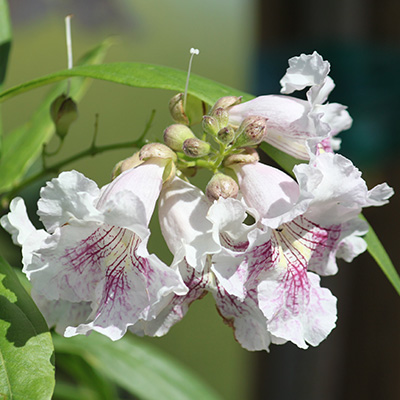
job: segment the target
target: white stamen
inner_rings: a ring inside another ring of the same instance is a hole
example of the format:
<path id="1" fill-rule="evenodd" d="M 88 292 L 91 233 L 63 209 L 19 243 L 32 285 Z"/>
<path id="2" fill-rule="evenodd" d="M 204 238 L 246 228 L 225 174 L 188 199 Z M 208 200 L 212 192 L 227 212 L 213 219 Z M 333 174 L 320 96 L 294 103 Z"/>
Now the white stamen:
<path id="1" fill-rule="evenodd" d="M 65 16 L 65 23 L 66 39 L 67 51 L 68 69 L 72 69 L 73 67 L 73 58 L 72 49 L 71 28 L 71 22 L 72 14 Z M 67 95 L 68 95 L 70 88 L 70 79 L 68 79 L 67 84 Z"/>
<path id="2" fill-rule="evenodd" d="M 184 95 L 183 107 L 184 111 L 186 111 L 186 107 L 187 95 L 188 88 L 190 75 L 192 62 L 194 55 L 198 55 L 199 53 L 199 49 L 191 48 L 190 50 L 191 58 L 190 56 L 188 71 L 186 83 Z"/>
<path id="3" fill-rule="evenodd" d="M 73 67 L 73 60 L 72 49 L 71 30 L 71 19 L 72 15 L 71 14 L 67 16 L 66 16 L 65 20 L 66 38 L 67 49 L 68 65 L 68 69 L 72 69 Z"/>

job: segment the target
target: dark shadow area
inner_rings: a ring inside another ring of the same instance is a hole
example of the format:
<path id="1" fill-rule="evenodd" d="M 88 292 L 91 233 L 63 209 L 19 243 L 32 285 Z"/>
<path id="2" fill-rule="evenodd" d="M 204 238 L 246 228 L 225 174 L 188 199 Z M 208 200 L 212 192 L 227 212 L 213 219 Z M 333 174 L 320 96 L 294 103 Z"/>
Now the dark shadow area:
<path id="1" fill-rule="evenodd" d="M 47 325 L 32 299 L 22 286 L 12 268 L 6 264 L 4 260 L 0 260 L 1 266 L 1 273 L 6 275 L 1 282 L 5 289 L 10 291 L 11 302 L 6 296 L 0 295 L 0 319 L 11 324 L 8 329 L 6 337 L 9 342 L 14 344 L 15 347 L 21 347 L 25 346 L 26 342 L 33 337 L 49 331 Z M 16 302 L 12 301 L 14 297 L 18 298 Z"/>
<path id="2" fill-rule="evenodd" d="M 398 122 L 400 79 L 398 72 L 400 61 L 400 26 L 398 22 L 400 2 L 386 0 L 319 2 L 315 0 L 300 2 L 289 0 L 258 0 L 258 41 L 254 58 L 254 73 L 250 88 L 257 94 L 278 94 L 280 90 L 279 82 L 288 67 L 287 60 L 302 53 L 310 54 L 315 50 L 331 63 L 331 75 L 336 85 L 328 100 L 346 105 L 354 121 L 351 129 L 341 134 L 342 146 L 338 152 L 351 159 L 361 170 L 369 188 L 386 181 L 397 193 L 400 186 L 400 167 L 398 155 L 400 147 L 400 126 Z M 322 344 L 315 348 L 301 350 L 290 344 L 271 347 L 270 354 L 257 353 L 257 399 L 338 400 L 362 399 L 367 400 L 383 399 L 395 400 L 400 398 L 399 338 L 400 330 L 400 298 L 371 256 L 366 252 L 349 264 L 340 261 L 338 275 L 322 278 L 321 286 L 328 287 L 338 299 L 338 317 L 337 326 Z M 400 219 L 400 203 L 398 192 L 385 207 L 368 208 L 363 211 L 399 271 L 399 263 L 397 223 Z M 306 98 L 300 91 L 295 97 Z"/>

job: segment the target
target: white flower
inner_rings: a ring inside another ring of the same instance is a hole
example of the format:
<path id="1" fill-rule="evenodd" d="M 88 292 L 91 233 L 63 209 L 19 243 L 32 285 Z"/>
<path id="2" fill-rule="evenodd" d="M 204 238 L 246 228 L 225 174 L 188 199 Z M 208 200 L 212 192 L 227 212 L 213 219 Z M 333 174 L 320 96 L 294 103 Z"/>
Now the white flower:
<path id="1" fill-rule="evenodd" d="M 210 256 L 220 250 L 219 240 L 215 235 L 212 223 L 206 219 L 207 213 L 210 205 L 202 190 L 179 178 L 175 177 L 162 191 L 159 203 L 159 219 L 162 232 L 168 246 L 175 257 L 171 267 L 179 272 L 188 289 L 188 293 L 183 296 L 176 294 L 170 295 L 164 309 L 154 321 L 140 321 L 134 326 L 129 329 L 139 335 L 161 336 L 167 333 L 171 326 L 183 318 L 192 302 L 206 294 L 210 286 L 214 284 L 215 280 L 210 270 Z"/>
<path id="2" fill-rule="evenodd" d="M 50 324 L 57 324 L 56 329 L 66 336 L 88 333 L 93 330 L 100 332 L 115 340 L 121 338 L 129 326 L 133 325 L 140 319 L 147 320 L 154 319 L 162 307 L 164 298 L 172 293 L 184 294 L 187 290 L 178 273 L 167 266 L 154 255 L 149 255 L 146 248 L 149 235 L 148 225 L 161 189 L 165 160 L 152 160 L 121 174 L 113 182 L 101 189 L 92 181 L 75 171 L 61 173 L 59 177 L 47 183 L 41 192 L 41 198 L 38 203 L 38 214 L 47 231 L 35 229 L 29 221 L 22 198 L 14 199 L 10 206 L 11 212 L 1 220 L 2 226 L 13 235 L 14 242 L 22 246 L 24 271 L 32 283 L 35 299 Z M 55 315 L 62 310 L 69 313 L 71 320 Z"/>
<path id="3" fill-rule="evenodd" d="M 279 149 L 299 159 L 309 159 L 309 153 L 308 146 L 312 147 L 325 139 L 325 145 L 328 150 L 337 149 L 340 143 L 339 139 L 331 139 L 338 133 L 351 127 L 352 120 L 347 111 L 345 106 L 335 103 L 325 103 L 329 94 L 334 89 L 334 82 L 328 75 L 331 66 L 315 51 L 311 56 L 303 54 L 298 57 L 294 57 L 289 60 L 289 67 L 281 82 L 283 94 L 289 94 L 295 91 L 310 87 L 307 93 L 307 100 L 298 99 L 294 97 L 281 95 L 265 95 L 235 106 L 230 109 L 230 122 L 235 125 L 239 125 L 248 116 L 261 116 L 267 119 L 267 134 L 264 140 Z"/>
<path id="4" fill-rule="evenodd" d="M 312 159 L 309 165 L 302 164 L 294 168 L 298 183 L 284 173 L 259 163 L 232 166 L 235 170 L 246 206 L 238 200 L 229 199 L 229 203 L 236 202 L 237 207 L 243 207 L 243 211 L 256 210 L 258 214 L 256 218 L 257 223 L 248 234 L 248 245 L 243 253 L 233 251 L 234 247 L 226 248 L 213 257 L 214 269 L 225 270 L 225 278 L 235 284 L 239 270 L 244 288 L 244 296 L 234 295 L 226 290 L 218 290 L 217 303 L 221 314 L 234 326 L 236 339 L 248 350 L 268 349 L 269 343 L 281 343 L 291 341 L 301 348 L 306 348 L 307 344 L 318 345 L 336 325 L 336 300 L 329 290 L 320 287 L 318 274 L 327 275 L 337 273 L 336 256 L 349 261 L 366 249 L 365 243 L 359 236 L 366 233 L 368 225 L 357 217 L 363 207 L 385 204 L 394 191 L 385 184 L 380 185 L 369 191 L 356 168 L 343 156 L 326 153 Z M 225 204 L 226 200 L 221 199 L 211 207 L 209 217 L 217 226 L 225 210 L 233 207 Z"/>
<path id="5" fill-rule="evenodd" d="M 164 188 L 160 197 L 159 216 L 162 231 L 169 248 L 174 255 L 173 268 L 179 271 L 185 284 L 188 288 L 188 293 L 182 296 L 174 294 L 170 295 L 168 303 L 156 319 L 149 321 L 140 321 L 134 326 L 129 329 L 139 335 L 161 336 L 167 333 L 172 326 L 183 318 L 192 302 L 201 298 L 210 291 L 216 299 L 217 307 L 221 302 L 220 297 L 224 294 L 235 297 L 244 296 L 243 289 L 244 281 L 240 270 L 230 270 L 228 265 L 221 267 L 214 265 L 213 257 L 221 251 L 221 241 L 227 246 L 232 237 L 232 244 L 239 250 L 244 250 L 248 247 L 247 236 L 249 229 L 241 224 L 246 215 L 241 208 L 227 200 L 227 206 L 219 216 L 218 223 L 212 223 L 208 218 L 210 203 L 202 191 L 189 183 L 176 177 L 169 185 Z M 224 230 L 224 235 L 220 235 L 220 231 Z"/>

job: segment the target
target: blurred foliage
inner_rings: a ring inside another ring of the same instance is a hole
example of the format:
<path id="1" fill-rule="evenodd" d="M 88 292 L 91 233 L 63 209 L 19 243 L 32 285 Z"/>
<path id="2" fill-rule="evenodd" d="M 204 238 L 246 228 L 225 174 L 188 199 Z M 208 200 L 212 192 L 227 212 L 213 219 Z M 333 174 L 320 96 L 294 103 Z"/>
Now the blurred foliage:
<path id="1" fill-rule="evenodd" d="M 241 32 L 236 28 L 249 18 L 251 11 L 247 2 L 241 0 L 214 2 L 207 4 L 196 4 L 173 0 L 167 3 L 158 3 L 156 13 L 152 2 L 119 1 L 126 19 L 123 35 L 119 43 L 111 48 L 105 62 L 124 61 L 144 61 L 183 69 L 187 68 L 190 47 L 198 47 L 201 54 L 194 60 L 192 72 L 240 89 L 246 86 L 245 78 L 251 50 L 250 41 L 252 29 Z M 251 398 L 253 354 L 242 349 L 235 341 L 231 329 L 224 325 L 216 310 L 211 295 L 193 305 L 184 320 L 171 329 L 170 333 L 162 338 L 144 338 L 138 340 L 159 346 L 185 364 L 217 390 L 224 398 L 235 399 Z M 94 128 L 95 113 L 99 113 L 99 145 L 136 139 L 140 135 L 153 108 L 158 111 L 149 135 L 149 140 L 160 139 L 163 131 L 172 122 L 169 116 L 168 103 L 174 92 L 130 88 L 105 82 L 95 81 L 79 107 L 79 119 L 72 125 L 61 155 L 54 160 L 62 159 L 90 146 Z M 66 62 L 63 15 L 51 16 L 46 19 L 14 27 L 14 44 L 6 84 L 11 87 L 25 81 L 65 68 Z M 23 95 L 4 103 L 3 110 L 5 132 L 10 132 L 29 118 L 42 101 L 47 91 L 46 87 Z M 90 7 L 81 3 L 71 10 L 75 16 L 72 22 L 74 58 L 78 58 L 107 34 L 120 32 L 115 26 L 104 26 L 94 31 L 88 29 L 80 15 L 79 7 Z M 130 155 L 128 150 L 118 150 L 90 159 L 81 160 L 71 165 L 71 169 L 76 169 L 103 185 L 109 181 L 113 166 L 121 159 Z M 28 204 L 30 215 L 34 220 L 40 182 L 22 194 Z M 167 261 L 171 257 L 160 234 L 152 235 L 151 248 Z M 18 261 L 19 255 L 10 253 L 10 239 L 1 231 L 1 243 L 8 259 Z M 197 29 L 193 24 L 193 16 L 206 23 L 207 29 Z M 158 231 L 157 220 L 153 218 L 152 231 Z M 57 142 L 50 142 L 49 150 L 57 146 Z M 224 53 L 221 54 L 221 39 L 224 43 Z M 221 20 L 225 20 L 223 33 L 221 29 Z M 160 255 L 160 247 L 165 250 Z"/>

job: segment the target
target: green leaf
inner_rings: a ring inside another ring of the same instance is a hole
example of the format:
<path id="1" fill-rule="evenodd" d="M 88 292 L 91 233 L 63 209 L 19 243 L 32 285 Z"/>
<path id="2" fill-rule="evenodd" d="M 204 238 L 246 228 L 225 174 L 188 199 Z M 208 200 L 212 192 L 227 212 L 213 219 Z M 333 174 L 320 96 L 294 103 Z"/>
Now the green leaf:
<path id="1" fill-rule="evenodd" d="M 51 362 L 52 355 L 54 350 L 51 337 L 44 319 L 31 298 L 23 288 L 13 270 L 4 259 L 0 257 L 0 398 L 12 400 L 42 400 L 51 399 L 55 382 L 54 377 L 54 367 Z"/>
<path id="2" fill-rule="evenodd" d="M 17 95 L 41 86 L 73 76 L 89 77 L 136 87 L 158 88 L 179 91 L 183 91 L 185 87 L 186 72 L 166 67 L 148 64 L 132 63 L 114 63 L 101 65 L 77 67 L 73 69 L 59 72 L 19 85 L 0 94 L 0 102 L 4 101 Z M 191 78 L 188 92 L 209 104 L 213 104 L 218 98 L 228 95 L 243 96 L 244 101 L 250 100 L 253 96 L 193 74 Z M 380 243 L 376 240 L 371 232 L 367 238 L 369 251 L 398 291 L 398 275 L 393 267 L 387 254 Z M 263 142 L 261 147 L 266 153 L 287 171 L 291 174 L 294 165 L 299 161 Z M 0 174 L 7 172 L 0 168 Z"/>
<path id="3" fill-rule="evenodd" d="M 53 88 L 42 103 L 29 122 L 7 135 L 4 140 L 4 155 L 0 165 L 0 192 L 4 192 L 9 190 L 22 179 L 28 169 L 38 157 L 41 153 L 42 147 L 51 137 L 54 133 L 54 124 L 50 115 L 50 106 L 54 99 L 62 93 L 66 87 L 66 83 L 60 83 Z M 79 62 L 83 64 L 91 64 L 101 62 L 110 46 L 111 41 L 106 41 L 101 44 L 86 54 Z M 71 81 L 70 96 L 76 101 L 82 98 L 87 89 L 88 80 L 84 78 L 78 78 Z"/>
<path id="4" fill-rule="evenodd" d="M 12 37 L 10 17 L 8 8 L 8 4 L 7 0 L 0 0 L 0 91 L 3 89 L 6 73 L 11 45 L 11 41 Z M 0 119 L 0 156 L 2 152 L 2 123 Z"/>
<path id="5" fill-rule="evenodd" d="M 6 73 L 9 55 L 11 44 L 11 38 L 12 38 L 10 17 L 8 7 L 8 2 L 5 0 L 0 0 L 0 89 L 1 91 L 4 82 Z"/>
<path id="6" fill-rule="evenodd" d="M 376 234 L 369 224 L 369 230 L 364 238 L 367 243 L 368 247 L 367 249 L 368 251 L 377 263 L 400 296 L 400 277 L 388 255 Z M 361 215 L 361 218 L 367 221 L 365 217 Z"/>
<path id="7" fill-rule="evenodd" d="M 80 355 L 60 352 L 56 352 L 56 363 L 57 377 L 61 371 L 63 376 L 67 375 L 69 378 L 73 378 L 76 381 L 75 388 L 88 392 L 84 395 L 79 397 L 89 400 L 91 398 L 98 400 L 102 400 L 117 399 L 115 387 L 106 377 L 97 370 L 89 365 Z M 59 384 L 59 380 L 57 378 L 54 398 L 61 397 L 62 399 L 62 389 L 58 388 Z M 87 395 L 91 392 L 91 396 Z"/>
<path id="8" fill-rule="evenodd" d="M 112 63 L 108 64 L 76 67 L 70 70 L 66 70 L 55 73 L 33 80 L 10 89 L 0 94 L 0 103 L 17 95 L 36 88 L 74 76 L 81 77 L 88 77 L 103 80 L 135 87 L 167 89 L 180 92 L 184 92 L 187 72 L 168 67 L 149 64 L 135 63 Z M 243 96 L 245 101 L 255 97 L 248 94 L 205 78 L 192 74 L 190 78 L 190 82 L 188 92 L 209 104 L 212 104 L 221 97 L 229 95 Z"/>
<path id="9" fill-rule="evenodd" d="M 97 333 L 92 333 L 89 337 L 79 336 L 66 339 L 57 335 L 53 337 L 54 342 L 57 352 L 75 353 L 83 357 L 88 363 L 124 389 L 144 400 L 157 400 L 161 399 L 170 400 L 216 400 L 221 398 L 213 390 L 209 388 L 183 366 L 157 349 L 148 345 L 141 339 L 128 334 L 119 341 L 113 342 L 108 338 Z"/>
<path id="10" fill-rule="evenodd" d="M 293 171 L 294 166 L 301 163 L 308 162 L 306 161 L 297 159 L 287 154 L 267 143 L 263 142 L 260 147 L 268 156 L 282 167 L 285 171 L 294 176 Z"/>

